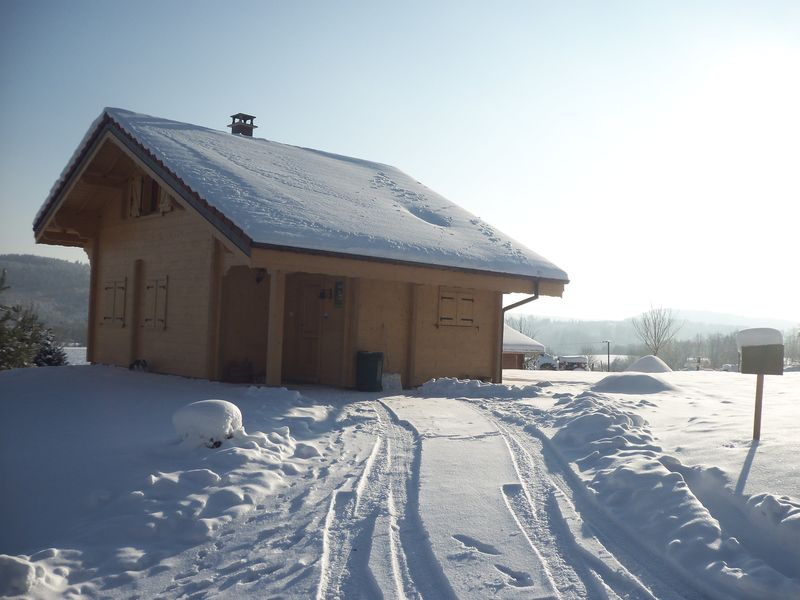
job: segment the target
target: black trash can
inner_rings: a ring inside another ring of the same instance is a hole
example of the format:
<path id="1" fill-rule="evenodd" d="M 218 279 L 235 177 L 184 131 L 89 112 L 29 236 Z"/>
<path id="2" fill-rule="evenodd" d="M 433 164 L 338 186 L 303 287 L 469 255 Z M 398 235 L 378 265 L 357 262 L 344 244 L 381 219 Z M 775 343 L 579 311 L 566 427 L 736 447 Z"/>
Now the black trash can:
<path id="1" fill-rule="evenodd" d="M 359 351 L 357 354 L 357 367 L 356 388 L 360 391 L 382 391 L 383 352 L 377 352 Z"/>

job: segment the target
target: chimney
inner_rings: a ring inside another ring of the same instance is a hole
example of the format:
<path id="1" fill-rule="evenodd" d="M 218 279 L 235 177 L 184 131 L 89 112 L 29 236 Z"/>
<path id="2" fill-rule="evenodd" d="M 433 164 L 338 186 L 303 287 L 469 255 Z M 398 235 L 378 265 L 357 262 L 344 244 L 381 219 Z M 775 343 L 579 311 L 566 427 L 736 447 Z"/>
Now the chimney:
<path id="1" fill-rule="evenodd" d="M 254 116 L 242 113 L 231 115 L 232 123 L 227 126 L 231 128 L 231 134 L 239 134 L 251 137 L 253 136 L 253 131 L 257 126 L 253 124 Z"/>

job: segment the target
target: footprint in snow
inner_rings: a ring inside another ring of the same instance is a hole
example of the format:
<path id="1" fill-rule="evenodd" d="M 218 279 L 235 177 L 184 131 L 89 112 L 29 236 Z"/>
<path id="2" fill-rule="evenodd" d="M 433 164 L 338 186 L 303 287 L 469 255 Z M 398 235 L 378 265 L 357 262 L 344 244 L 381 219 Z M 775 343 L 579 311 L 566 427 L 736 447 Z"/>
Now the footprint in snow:
<path id="1" fill-rule="evenodd" d="M 509 585 L 516 587 L 531 587 L 534 583 L 530 575 L 524 572 L 514 570 L 499 564 L 494 564 L 495 568 L 509 579 Z"/>
<path id="2" fill-rule="evenodd" d="M 478 540 L 462 534 L 455 534 L 451 537 L 463 545 L 466 549 L 473 549 L 483 554 L 494 555 L 499 555 L 502 553 L 492 545 L 481 542 Z"/>

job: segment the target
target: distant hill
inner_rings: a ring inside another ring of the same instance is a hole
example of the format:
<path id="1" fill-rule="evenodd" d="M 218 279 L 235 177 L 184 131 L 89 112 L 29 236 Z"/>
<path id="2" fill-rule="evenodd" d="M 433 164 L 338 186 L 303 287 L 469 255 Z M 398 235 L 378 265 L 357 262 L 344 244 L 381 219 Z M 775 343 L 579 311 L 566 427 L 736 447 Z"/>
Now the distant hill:
<path id="1" fill-rule="evenodd" d="M 2 293 L 2 303 L 13 304 L 32 305 L 42 321 L 53 330 L 59 340 L 63 342 L 76 342 L 85 344 L 87 327 L 90 269 L 89 264 L 31 255 L 0 254 L 0 270 L 6 270 L 6 284 L 11 288 Z"/>

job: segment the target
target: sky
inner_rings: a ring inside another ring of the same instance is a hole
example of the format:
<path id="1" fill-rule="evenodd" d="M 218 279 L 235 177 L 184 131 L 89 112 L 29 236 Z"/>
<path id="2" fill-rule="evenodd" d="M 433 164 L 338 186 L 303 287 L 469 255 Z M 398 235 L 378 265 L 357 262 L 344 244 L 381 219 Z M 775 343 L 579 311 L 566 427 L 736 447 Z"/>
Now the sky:
<path id="1" fill-rule="evenodd" d="M 525 312 L 580 319 L 622 319 L 658 306 L 800 321 L 800 2 L 392 2 L 132 2 L 2 0 L 0 14 L 0 253 L 29 253 L 86 261 L 82 250 L 33 244 L 32 219 L 92 121 L 107 105 L 224 130 L 235 111 L 256 115 L 258 137 L 393 164 L 555 263 L 571 276 L 563 298 L 526 304 Z"/>

